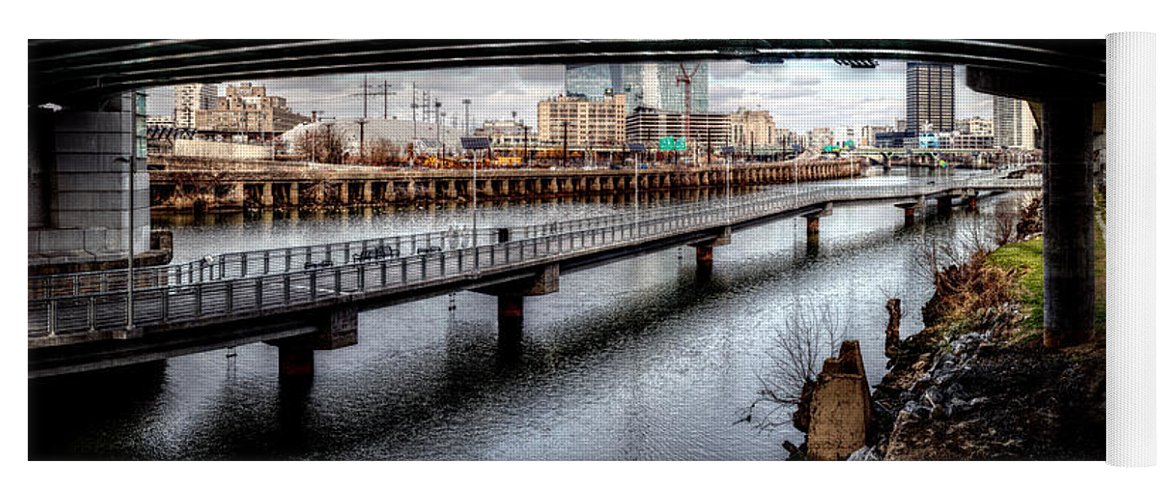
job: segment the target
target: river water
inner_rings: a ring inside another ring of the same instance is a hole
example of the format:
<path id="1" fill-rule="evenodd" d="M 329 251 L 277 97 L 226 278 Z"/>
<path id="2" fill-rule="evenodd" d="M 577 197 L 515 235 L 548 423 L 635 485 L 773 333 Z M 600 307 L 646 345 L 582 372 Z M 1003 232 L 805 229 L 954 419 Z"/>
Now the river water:
<path id="1" fill-rule="evenodd" d="M 524 352 L 519 359 L 500 359 L 496 354 L 495 298 L 469 292 L 361 313 L 358 346 L 316 353 L 316 375 L 310 384 L 279 383 L 276 347 L 259 344 L 180 357 L 135 368 L 30 381 L 30 458 L 207 459 L 425 459 L 780 460 L 787 456 L 780 443 L 803 438 L 785 422 L 787 409 L 771 415 L 780 425 L 766 432 L 758 427 L 772 407 L 758 404 L 751 423 L 741 420 L 773 373 L 779 351 L 777 336 L 786 335 L 798 308 L 810 320 L 825 312 L 838 320 L 845 338 L 860 340 L 872 384 L 882 378 L 886 297 L 904 299 L 903 336 L 922 328 L 920 308 L 929 297 L 930 280 L 917 263 L 924 236 L 960 240 L 974 228 L 991 229 L 996 211 L 1015 194 L 983 201 L 978 214 L 957 208 L 951 216 L 929 215 L 912 229 L 903 228 L 903 211 L 887 204 L 835 208 L 821 223 L 820 247 L 813 254 L 806 248 L 804 219 L 785 220 L 734 234 L 731 245 L 716 247 L 712 281 L 698 285 L 692 249 L 673 249 L 561 277 L 559 293 L 526 299 Z M 173 229 L 177 263 L 220 252 L 320 243 L 443 229 L 471 224 L 467 209 L 451 205 L 331 214 L 189 217 L 156 215 L 155 226 Z M 490 206 L 480 211 L 481 227 L 539 223 L 632 210 L 631 204 L 564 201 Z M 896 172 L 838 183 L 919 183 L 927 173 Z"/>

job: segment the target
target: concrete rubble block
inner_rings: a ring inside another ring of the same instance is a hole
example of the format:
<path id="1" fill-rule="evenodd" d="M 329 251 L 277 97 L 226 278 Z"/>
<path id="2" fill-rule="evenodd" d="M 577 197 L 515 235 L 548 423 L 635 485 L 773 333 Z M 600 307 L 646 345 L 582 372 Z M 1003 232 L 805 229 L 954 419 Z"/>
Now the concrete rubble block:
<path id="1" fill-rule="evenodd" d="M 870 393 L 858 341 L 846 341 L 841 344 L 838 356 L 826 360 L 816 382 L 812 399 L 810 424 L 807 440 L 809 458 L 815 460 L 844 460 L 852 453 L 864 446 L 870 421 Z"/>

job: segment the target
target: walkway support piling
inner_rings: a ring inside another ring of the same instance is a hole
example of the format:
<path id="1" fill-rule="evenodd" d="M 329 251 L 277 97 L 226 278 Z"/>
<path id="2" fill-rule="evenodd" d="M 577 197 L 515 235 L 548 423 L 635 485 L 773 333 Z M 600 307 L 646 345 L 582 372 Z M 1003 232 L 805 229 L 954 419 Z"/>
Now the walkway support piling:
<path id="1" fill-rule="evenodd" d="M 477 292 L 497 296 L 498 346 L 503 356 L 509 356 L 518 353 L 523 339 L 524 309 L 524 297 L 529 296 L 538 296 L 557 292 L 559 288 L 560 265 L 552 264 L 535 269 L 533 274 L 514 281 L 474 290 Z M 506 230 L 497 234 L 506 240 L 510 236 Z"/>
<path id="2" fill-rule="evenodd" d="M 1091 151 L 1092 137 L 1092 104 L 1088 102 L 1059 102 L 1046 102 L 1043 115 L 1046 160 L 1043 173 L 1044 288 L 1046 299 L 1044 305 L 1044 346 L 1054 348 L 1076 345 L 1091 339 L 1094 327 L 1094 250 Z"/>
<path id="3" fill-rule="evenodd" d="M 1092 337 L 1094 325 L 1094 252 L 1092 182 L 1092 139 L 1094 131 L 1094 103 L 1105 99 L 1105 86 L 1092 79 L 1079 79 L 1068 73 L 1027 73 L 983 67 L 971 67 L 967 74 L 967 83 L 974 91 L 1027 100 L 1035 117 L 1042 125 L 1045 158 L 1042 175 L 1043 209 L 1044 309 L 1044 346 L 1058 348 L 1079 344 Z"/>
<path id="4" fill-rule="evenodd" d="M 713 270 L 714 247 L 710 244 L 706 245 L 695 245 L 696 257 L 696 277 L 697 281 L 702 282 L 710 281 Z"/>
<path id="5" fill-rule="evenodd" d="M 952 197 L 949 195 L 936 198 L 937 210 L 938 214 L 950 214 L 952 211 Z"/>

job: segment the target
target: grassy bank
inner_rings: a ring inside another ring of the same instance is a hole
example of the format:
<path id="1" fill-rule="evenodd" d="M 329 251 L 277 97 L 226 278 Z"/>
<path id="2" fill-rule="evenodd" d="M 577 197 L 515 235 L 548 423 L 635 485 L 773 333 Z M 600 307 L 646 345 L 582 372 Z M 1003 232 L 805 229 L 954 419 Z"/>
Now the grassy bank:
<path id="1" fill-rule="evenodd" d="M 1019 301 L 1027 317 L 1023 320 L 1016 341 L 1027 341 L 1040 338 L 1043 331 L 1043 238 L 1038 237 L 1028 240 L 1006 245 L 992 252 L 986 259 L 989 264 L 1005 269 L 1021 269 L 1024 273 L 1020 279 Z M 1095 331 L 1100 336 L 1105 335 L 1106 299 L 1106 247 L 1103 230 L 1099 224 L 1095 224 Z"/>

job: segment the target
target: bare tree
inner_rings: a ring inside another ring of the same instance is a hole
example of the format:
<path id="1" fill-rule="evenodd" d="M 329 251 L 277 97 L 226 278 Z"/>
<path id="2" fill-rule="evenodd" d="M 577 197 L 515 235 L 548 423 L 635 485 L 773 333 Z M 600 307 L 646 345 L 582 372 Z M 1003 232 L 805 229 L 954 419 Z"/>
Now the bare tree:
<path id="1" fill-rule="evenodd" d="M 297 142 L 296 150 L 302 157 L 318 162 L 336 164 L 342 163 L 344 156 L 344 145 L 340 132 L 333 130 L 333 126 L 325 126 L 319 125 L 305 130 Z"/>
<path id="2" fill-rule="evenodd" d="M 1014 241 L 1014 234 L 1019 213 L 1019 207 L 1010 200 L 1004 200 L 997 204 L 996 209 L 994 230 L 996 246 L 1002 246 Z"/>
<path id="3" fill-rule="evenodd" d="M 828 302 L 818 307 L 804 305 L 798 299 L 789 308 L 784 328 L 777 331 L 772 347 L 768 353 L 773 362 L 767 373 L 757 376 L 761 386 L 757 399 L 745 410 L 741 421 L 750 423 L 762 430 L 785 426 L 809 394 L 825 359 L 832 356 L 850 326 L 847 318 Z M 767 408 L 761 416 L 755 415 L 758 405 Z M 778 413 L 789 409 L 788 419 L 778 417 Z"/>

